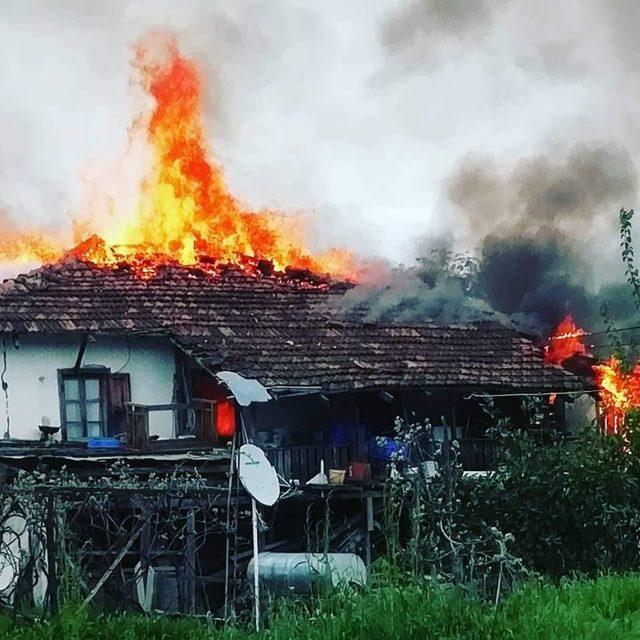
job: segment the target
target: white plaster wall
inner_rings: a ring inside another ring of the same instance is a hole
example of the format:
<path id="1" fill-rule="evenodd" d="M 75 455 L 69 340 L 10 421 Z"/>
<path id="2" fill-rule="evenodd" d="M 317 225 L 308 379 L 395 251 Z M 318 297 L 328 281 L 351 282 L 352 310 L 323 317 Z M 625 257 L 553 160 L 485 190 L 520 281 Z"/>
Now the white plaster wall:
<path id="1" fill-rule="evenodd" d="M 5 376 L 8 385 L 9 413 L 12 438 L 25 439 L 38 439 L 40 435 L 38 428 L 43 416 L 49 417 L 52 425 L 61 425 L 58 391 L 58 369 L 74 367 L 81 340 L 81 336 L 21 336 L 18 348 L 13 345 L 11 340 L 7 340 L 7 370 Z M 88 342 L 82 363 L 83 366 L 98 365 L 110 368 L 112 372 L 130 373 L 132 401 L 142 404 L 163 404 L 172 402 L 175 362 L 173 346 L 166 340 L 156 338 L 130 337 L 128 347 L 126 338 L 98 336 Z M 173 437 L 173 417 L 170 412 L 150 413 L 150 433 L 165 438 Z M 6 432 L 7 418 L 4 392 L 0 388 L 0 438 Z M 3 367 L 0 352 L 0 372 Z"/>
<path id="2" fill-rule="evenodd" d="M 596 406 L 597 404 L 595 398 L 587 394 L 583 394 L 577 398 L 572 402 L 565 403 L 565 417 L 568 430 L 575 433 L 581 428 L 594 422 L 597 417 Z"/>

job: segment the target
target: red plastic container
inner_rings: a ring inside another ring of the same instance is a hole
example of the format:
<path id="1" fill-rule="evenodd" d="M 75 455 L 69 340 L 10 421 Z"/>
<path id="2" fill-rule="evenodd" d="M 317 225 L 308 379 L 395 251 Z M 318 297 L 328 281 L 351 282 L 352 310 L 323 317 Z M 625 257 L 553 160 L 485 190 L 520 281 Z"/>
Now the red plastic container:
<path id="1" fill-rule="evenodd" d="M 352 480 L 356 480 L 360 481 L 370 479 L 371 477 L 371 466 L 369 463 L 359 462 L 349 462 L 349 476 Z"/>

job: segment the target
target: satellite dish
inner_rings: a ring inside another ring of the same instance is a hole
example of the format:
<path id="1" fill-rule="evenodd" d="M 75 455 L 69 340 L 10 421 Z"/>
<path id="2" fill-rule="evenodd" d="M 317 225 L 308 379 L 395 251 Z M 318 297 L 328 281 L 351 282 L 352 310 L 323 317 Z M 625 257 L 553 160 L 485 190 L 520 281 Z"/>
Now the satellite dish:
<path id="1" fill-rule="evenodd" d="M 266 457 L 264 451 L 254 444 L 243 444 L 239 450 L 239 477 L 245 489 L 257 502 L 267 506 L 272 506 L 278 500 L 280 489 L 278 478 L 275 470 Z"/>

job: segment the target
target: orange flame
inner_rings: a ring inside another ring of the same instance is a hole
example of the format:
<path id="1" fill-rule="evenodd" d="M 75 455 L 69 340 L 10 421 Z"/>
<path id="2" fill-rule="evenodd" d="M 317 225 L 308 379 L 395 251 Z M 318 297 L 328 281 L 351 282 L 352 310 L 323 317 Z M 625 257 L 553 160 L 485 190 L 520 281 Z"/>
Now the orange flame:
<path id="1" fill-rule="evenodd" d="M 636 364 L 632 370 L 628 372 L 624 371 L 620 362 L 615 356 L 611 356 L 607 362 L 592 366 L 595 383 L 599 389 L 599 403 L 604 425 L 604 431 L 609 434 L 622 433 L 626 414 L 629 410 L 640 407 L 640 363 Z M 544 350 L 545 361 L 549 363 L 560 364 L 575 355 L 589 355 L 586 347 L 583 342 L 586 332 L 578 327 L 571 316 L 567 315 L 559 324 L 550 338 Z"/>
<path id="2" fill-rule="evenodd" d="M 599 397 L 604 419 L 605 433 L 619 433 L 622 429 L 626 413 L 630 410 L 640 407 L 640 363 L 635 365 L 630 372 L 623 371 L 620 362 L 614 355 L 607 362 L 593 367 L 596 382 L 600 390 Z"/>
<path id="3" fill-rule="evenodd" d="M 569 358 L 575 355 L 587 355 L 587 349 L 583 342 L 583 337 L 587 334 L 584 330 L 578 327 L 574 321 L 571 315 L 567 315 L 558 325 L 553 333 L 544 349 L 544 357 L 546 362 L 554 364 L 561 364 Z"/>
<path id="4" fill-rule="evenodd" d="M 84 220 L 79 225 L 85 232 L 79 240 L 90 237 L 73 250 L 76 256 L 102 265 L 124 261 L 143 266 L 142 271 L 158 263 L 170 261 L 188 265 L 198 263 L 204 258 L 208 264 L 246 264 L 246 257 L 270 260 L 276 269 L 281 270 L 288 266 L 353 278 L 355 271 L 354 257 L 347 251 L 332 250 L 322 255 L 313 255 L 304 247 L 302 230 L 295 220 L 280 213 L 271 211 L 254 212 L 244 208 L 227 189 L 220 167 L 212 162 L 207 148 L 201 115 L 202 82 L 196 63 L 182 55 L 174 39 L 158 33 L 151 33 L 134 47 L 134 67 L 140 75 L 142 86 L 153 99 L 154 107 L 148 117 L 134 121 L 134 128 L 143 126 L 152 154 L 152 165 L 140 188 L 137 207 L 132 220 L 122 219 L 108 231 L 106 246 L 96 249 L 100 242 L 90 238 L 97 230 Z M 0 261 L 51 261 L 61 257 L 64 249 L 41 234 L 12 233 L 0 245 Z"/>
<path id="5" fill-rule="evenodd" d="M 59 258 L 63 250 L 62 244 L 52 238 L 47 238 L 43 232 L 35 231 L 21 232 L 2 210 L 0 212 L 0 262 L 29 262 L 33 263 L 54 261 Z"/>

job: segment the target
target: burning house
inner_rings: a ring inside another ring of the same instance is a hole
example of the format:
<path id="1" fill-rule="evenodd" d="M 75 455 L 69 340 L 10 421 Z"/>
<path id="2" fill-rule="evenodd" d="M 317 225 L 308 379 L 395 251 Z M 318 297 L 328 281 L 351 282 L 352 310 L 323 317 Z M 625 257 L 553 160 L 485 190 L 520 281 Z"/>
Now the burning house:
<path id="1" fill-rule="evenodd" d="M 568 315 L 557 326 L 544 349 L 544 357 L 548 363 L 561 365 L 566 369 L 579 375 L 591 377 L 598 389 L 598 422 L 604 434 L 624 434 L 624 423 L 627 412 L 640 408 L 640 366 L 637 362 L 632 366 L 626 366 L 615 352 L 606 359 L 595 359 L 584 342 L 590 334 L 576 325 L 572 317 Z M 628 328 L 621 331 L 629 331 Z"/>
<path id="2" fill-rule="evenodd" d="M 240 516 L 248 498 L 236 488 L 232 494 L 234 447 L 245 441 L 260 444 L 293 495 L 282 503 L 262 541 L 266 550 L 310 552 L 309 524 L 333 518 L 328 549 L 357 551 L 368 560 L 373 552 L 371 535 L 382 506 L 382 486 L 394 446 L 394 420 L 399 417 L 431 420 L 434 452 L 440 439 L 458 439 L 463 467 L 470 470 L 492 469 L 496 462 L 495 442 L 484 434 L 490 423 L 479 403 L 489 393 L 515 418 L 523 394 L 558 394 L 553 407 L 557 428 L 565 424 L 567 401 L 593 388 L 587 380 L 545 360 L 543 350 L 530 339 L 500 325 L 487 323 L 453 325 L 369 323 L 343 316 L 333 302 L 352 285 L 298 270 L 275 271 L 269 262 L 245 259 L 242 265 L 147 263 L 143 275 L 136 262 L 105 266 L 71 257 L 4 282 L 0 290 L 1 408 L 0 466 L 7 495 L 20 470 L 43 472 L 71 470 L 80 479 L 106 475 L 118 460 L 152 483 L 155 475 L 197 472 L 207 485 L 175 508 L 175 491 L 127 492 L 124 512 L 120 491 L 42 488 L 43 504 L 72 504 L 74 528 L 82 527 L 83 547 L 95 545 L 91 562 L 84 560 L 89 583 L 99 589 L 121 564 L 119 587 L 110 586 L 115 602 L 129 601 L 133 591 L 137 605 L 172 611 L 223 610 L 236 601 L 239 568 L 250 559 L 247 524 Z M 4 559 L 0 564 L 0 596 L 18 607 L 18 587 L 28 566 L 8 569 Z M 156 527 L 186 527 L 184 548 L 168 550 L 159 533 L 143 535 L 152 513 Z M 45 535 L 40 545 L 24 542 L 31 558 L 44 549 L 51 564 L 51 506 L 43 506 Z M 5 525 L 25 529 L 29 502 Z M 48 572 L 45 602 L 54 611 L 56 584 Z M 138 513 L 139 526 L 117 519 L 121 513 Z M 309 481 L 324 469 L 332 482 L 328 485 Z M 42 590 L 42 578 L 35 574 L 29 598 Z M 146 606 L 143 584 L 155 584 Z M 105 494 L 97 503 L 86 500 L 97 491 Z"/>
<path id="3" fill-rule="evenodd" d="M 427 418 L 441 429 L 447 424 L 464 445 L 465 463 L 471 468 L 478 465 L 485 423 L 477 401 L 484 394 L 511 395 L 560 393 L 585 390 L 585 380 L 545 361 L 541 350 L 531 340 L 499 325 L 486 323 L 452 326 L 371 324 L 343 317 L 331 302 L 350 285 L 298 271 L 274 272 L 266 262 L 238 267 L 163 265 L 143 278 L 129 265 L 106 267 L 73 259 L 44 267 L 5 282 L 0 293 L 0 331 L 2 335 L 4 452 L 10 443 L 29 449 L 53 426 L 52 442 L 70 451 L 117 444 L 135 451 L 179 449 L 190 450 L 223 446 L 241 427 L 250 439 L 272 448 L 284 475 L 306 481 L 317 472 L 320 457 L 330 466 L 346 469 L 349 462 L 368 463 L 376 436 L 392 436 L 396 416 Z M 235 396 L 248 381 L 262 389 L 262 401 L 243 408 Z"/>
<path id="4" fill-rule="evenodd" d="M 336 532 L 327 543 L 332 550 L 356 549 L 366 558 L 371 558 L 371 531 L 381 507 L 382 487 L 393 446 L 395 417 L 432 420 L 434 441 L 457 438 L 464 467 L 472 471 L 495 466 L 496 444 L 484 432 L 490 421 L 480 408 L 480 398 L 491 393 L 514 418 L 523 394 L 557 394 L 554 410 L 558 427 L 564 424 L 566 401 L 591 388 L 588 381 L 544 360 L 543 350 L 530 339 L 500 325 L 487 323 L 453 325 L 369 323 L 342 316 L 333 302 L 352 285 L 298 270 L 275 271 L 269 262 L 245 259 L 242 265 L 146 263 L 143 275 L 136 262 L 105 266 L 71 257 L 4 282 L 0 291 L 1 407 L 0 462 L 7 491 L 20 470 L 44 472 L 67 469 L 83 479 L 107 474 L 115 461 L 124 461 L 141 477 L 197 471 L 216 500 L 206 506 L 191 497 L 182 520 L 187 523 L 186 548 L 176 553 L 148 542 L 157 538 L 117 525 L 110 553 L 101 551 L 103 527 L 113 526 L 114 516 L 88 530 L 104 562 L 93 564 L 93 584 L 114 572 L 107 560 L 122 564 L 130 580 L 115 600 L 137 588 L 139 604 L 142 560 L 155 570 L 162 610 L 217 610 L 235 594 L 237 568 L 251 557 L 241 519 L 231 520 L 231 509 L 241 510 L 247 499 L 238 491 L 230 504 L 234 443 L 258 443 L 295 495 L 283 501 L 264 541 L 268 550 L 310 551 L 306 528 L 314 518 L 326 518 L 329 497 Z M 172 494 L 158 505 L 158 496 L 132 494 L 129 507 L 145 522 L 153 508 L 164 515 L 155 522 L 174 522 Z M 306 484 L 324 468 L 334 483 L 328 485 Z M 218 513 L 224 516 L 205 527 L 196 515 Z M 73 507 L 84 514 L 88 503 L 73 493 Z M 14 590 L 17 582 L 5 579 L 6 568 L 0 567 L 0 578 Z"/>
<path id="5" fill-rule="evenodd" d="M 34 562 L 8 568 L 0 557 L 0 601 L 9 587 L 14 604 L 23 580 L 31 583 L 30 598 L 39 582 L 34 567 L 46 554 L 48 603 L 55 609 L 55 505 L 56 499 L 71 504 L 80 539 L 94 541 L 87 571 L 90 600 L 113 576 L 117 566 L 134 578 L 114 599 L 132 596 L 152 607 L 146 595 L 150 569 L 168 576 L 182 603 L 158 605 L 163 609 L 213 610 L 228 602 L 240 563 L 249 560 L 240 512 L 248 501 L 234 480 L 234 447 L 245 442 L 260 444 L 292 494 L 263 532 L 267 550 L 307 551 L 310 512 L 333 499 L 342 503 L 330 511 L 341 520 L 326 545 L 333 549 L 353 548 L 353 528 L 363 528 L 363 539 L 354 543 L 367 559 L 371 554 L 371 535 L 389 459 L 395 450 L 395 418 L 431 421 L 433 450 L 440 440 L 458 439 L 463 468 L 476 471 L 496 466 L 496 443 L 484 433 L 490 424 L 480 401 L 490 395 L 517 422 L 522 396 L 540 394 L 555 399 L 548 428 L 564 429 L 573 397 L 596 390 L 591 381 L 545 359 L 542 348 L 527 336 L 493 322 L 455 324 L 370 322 L 343 314 L 336 303 L 353 284 L 356 265 L 351 253 L 333 250 L 318 256 L 305 249 L 290 221 L 274 211 L 249 212 L 226 188 L 220 169 L 209 160 L 200 115 L 200 82 L 196 66 L 169 40 L 158 59 L 147 42 L 138 45 L 134 62 L 156 107 L 139 120 L 153 156 L 152 169 L 141 185 L 137 210 L 94 235 L 77 237 L 73 251 L 37 234 L 6 233 L 0 240 L 1 262 L 36 261 L 44 266 L 5 281 L 0 288 L 0 469 L 5 491 L 21 470 L 44 472 L 69 468 L 80 478 L 99 477 L 122 459 L 140 476 L 197 471 L 205 486 L 183 501 L 152 486 L 134 495 L 112 492 L 110 510 L 88 500 L 89 492 L 43 488 L 43 521 L 25 531 L 31 505 L 22 503 L 16 517 Z M 150 532 L 152 521 L 157 530 L 175 521 L 182 547 Z M 308 482 L 324 470 L 334 481 L 331 485 Z"/>

